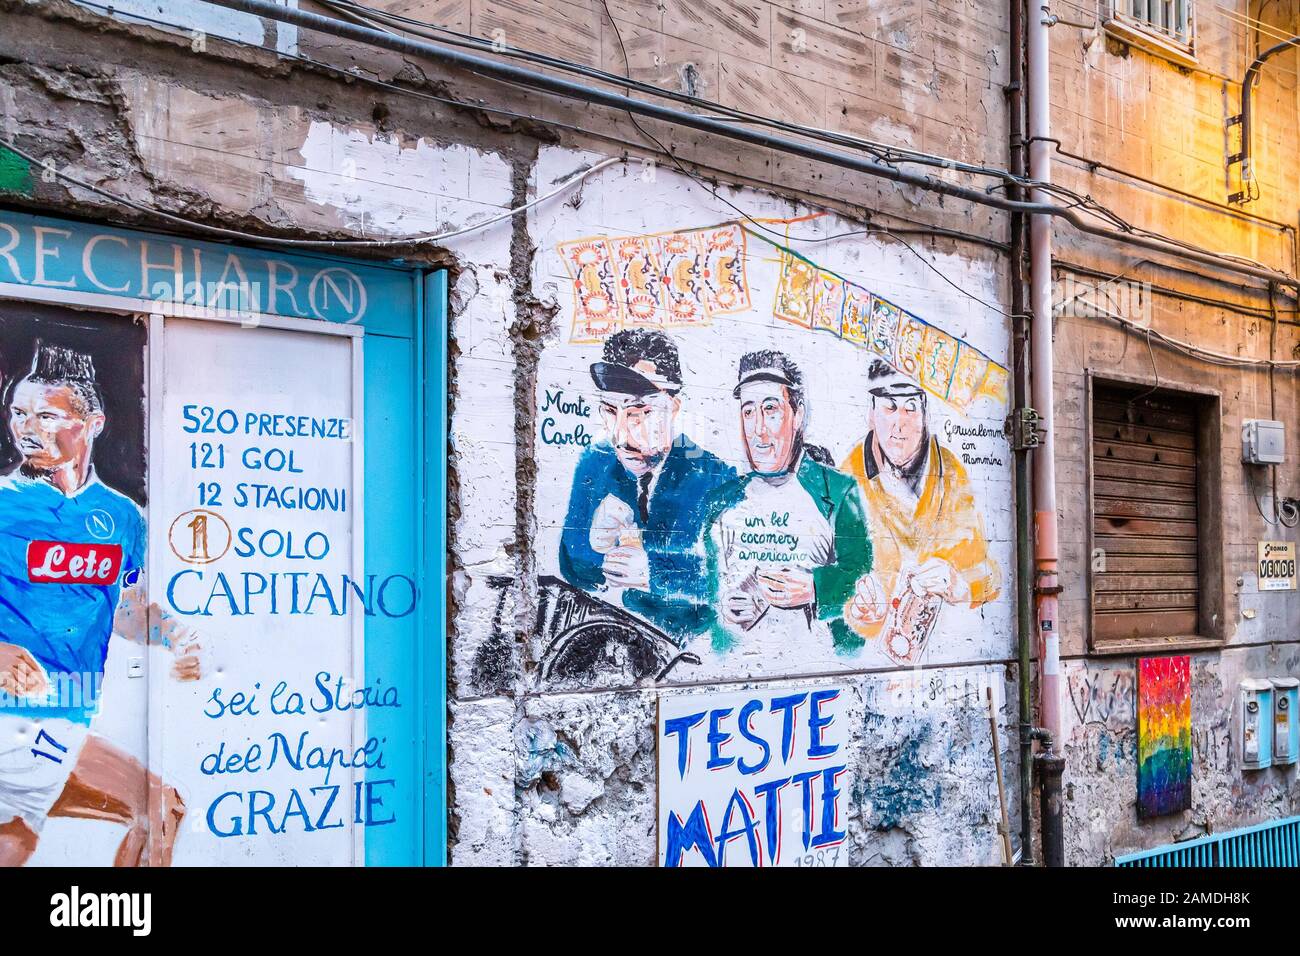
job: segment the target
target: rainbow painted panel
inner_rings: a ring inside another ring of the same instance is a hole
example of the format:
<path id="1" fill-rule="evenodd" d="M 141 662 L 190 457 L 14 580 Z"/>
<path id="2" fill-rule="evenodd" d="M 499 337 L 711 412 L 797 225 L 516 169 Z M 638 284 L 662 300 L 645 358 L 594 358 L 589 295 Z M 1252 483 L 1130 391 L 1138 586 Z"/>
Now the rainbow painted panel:
<path id="1" fill-rule="evenodd" d="M 1138 661 L 1138 786 L 1137 806 L 1139 818 L 1150 818 L 1189 809 L 1191 805 L 1191 771 L 1192 761 L 1190 656 L 1143 658 Z"/>

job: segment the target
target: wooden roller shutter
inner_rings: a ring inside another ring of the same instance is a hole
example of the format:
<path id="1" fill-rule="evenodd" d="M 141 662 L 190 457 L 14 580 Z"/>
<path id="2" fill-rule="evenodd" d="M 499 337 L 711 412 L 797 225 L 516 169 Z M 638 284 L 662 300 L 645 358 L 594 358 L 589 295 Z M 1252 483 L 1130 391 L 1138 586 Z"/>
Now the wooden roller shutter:
<path id="1" fill-rule="evenodd" d="M 1116 641 L 1196 635 L 1198 628 L 1200 556 L 1198 514 L 1198 411 L 1194 400 L 1161 392 L 1144 395 L 1143 391 L 1095 383 L 1093 394 L 1093 493 L 1094 549 L 1100 550 L 1093 563 L 1093 624 L 1095 641 Z"/>

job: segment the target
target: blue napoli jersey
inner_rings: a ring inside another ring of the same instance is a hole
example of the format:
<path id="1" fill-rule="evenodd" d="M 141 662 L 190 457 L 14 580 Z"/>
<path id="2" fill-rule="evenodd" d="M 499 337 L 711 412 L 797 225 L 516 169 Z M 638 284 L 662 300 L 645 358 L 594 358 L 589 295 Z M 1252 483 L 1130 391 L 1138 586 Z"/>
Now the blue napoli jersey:
<path id="1" fill-rule="evenodd" d="M 94 474 L 77 494 L 68 497 L 48 482 L 16 473 L 0 478 L 0 642 L 23 646 L 45 669 L 50 678 L 51 694 L 46 698 L 27 698 L 17 702 L 0 692 L 0 713 L 47 717 L 57 716 L 89 723 L 94 711 L 122 586 L 133 586 L 142 575 L 146 544 L 146 525 L 140 510 L 131 499 L 101 483 Z"/>

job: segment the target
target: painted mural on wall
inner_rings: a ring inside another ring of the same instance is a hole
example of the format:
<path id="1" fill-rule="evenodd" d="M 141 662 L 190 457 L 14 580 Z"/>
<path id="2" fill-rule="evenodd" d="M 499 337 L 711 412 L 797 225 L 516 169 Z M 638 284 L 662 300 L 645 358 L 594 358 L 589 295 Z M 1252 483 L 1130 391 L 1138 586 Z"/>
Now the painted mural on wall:
<path id="1" fill-rule="evenodd" d="M 1009 554 L 1009 461 L 1001 426 L 1007 399 L 1007 368 L 936 315 L 901 307 L 899 293 L 876 294 L 872 278 L 817 262 L 749 222 L 596 235 L 558 242 L 546 264 L 561 306 L 560 341 L 542 352 L 537 393 L 539 489 L 542 682 L 567 684 L 793 673 L 977 658 L 992 651 L 994 634 L 1006 631 L 1000 598 Z M 557 667 L 552 653 L 565 645 L 570 622 L 584 633 L 585 654 Z M 656 653 L 628 654 L 637 642 Z"/>
<path id="2" fill-rule="evenodd" d="M 147 631 L 148 602 L 143 579 L 147 535 L 144 516 L 143 330 L 129 321 L 36 307 L 6 306 L 0 314 L 0 378 L 2 382 L 4 433 L 0 443 L 6 466 L 0 481 L 0 865 L 22 865 L 36 852 L 49 817 L 106 821 L 126 828 L 113 857 L 116 865 L 168 865 L 187 809 L 175 787 L 146 771 L 132 745 L 104 732 L 100 715 L 105 709 L 128 706 L 136 688 L 104 679 L 110 639 L 115 634 L 129 641 L 164 643 L 174 654 L 173 676 L 184 681 L 200 677 L 199 647 L 190 631 L 172 626 Z M 157 805 L 157 822 L 149 826 L 149 801 Z"/>
<path id="3" fill-rule="evenodd" d="M 380 714 L 398 711 L 406 701 L 396 682 L 364 670 L 364 627 L 368 618 L 398 619 L 414 612 L 415 585 L 406 575 L 362 573 L 353 403 L 354 339 L 177 318 L 148 344 L 168 378 L 162 397 L 149 406 L 159 444 L 146 454 L 145 325 L 127 318 L 14 303 L 0 310 L 0 384 L 4 422 L 0 484 L 0 864 L 111 861 L 120 866 L 204 863 L 363 863 L 366 831 L 397 823 L 397 783 Z M 158 469 L 168 477 L 150 502 L 145 490 Z M 303 363 L 281 371 L 279 356 L 292 349 Z M 113 824 L 86 830 L 66 827 L 67 820 Z M 167 719 L 150 724 L 153 706 Z"/>
<path id="4" fill-rule="evenodd" d="M 1190 809 L 1192 760 L 1191 693 L 1190 655 L 1138 659 L 1138 761 L 1137 806 L 1139 818 L 1157 817 Z"/>
<path id="5" fill-rule="evenodd" d="M 379 413 L 386 426 L 369 487 L 379 489 L 368 536 L 362 522 L 366 491 L 363 423 L 356 421 L 369 354 L 386 374 L 376 407 L 390 394 L 416 304 L 410 273 L 394 269 L 206 244 L 10 212 L 0 214 L 0 635 L 0 741 L 0 862 L 36 865 L 169 864 L 340 865 L 419 858 L 421 817 L 416 712 L 399 658 L 414 660 L 418 597 L 409 532 L 414 477 L 394 481 L 412 452 L 411 427 L 399 409 Z M 26 286 L 76 298 L 115 296 L 135 317 L 29 303 Z M 365 351 L 362 324 L 392 332 Z"/>

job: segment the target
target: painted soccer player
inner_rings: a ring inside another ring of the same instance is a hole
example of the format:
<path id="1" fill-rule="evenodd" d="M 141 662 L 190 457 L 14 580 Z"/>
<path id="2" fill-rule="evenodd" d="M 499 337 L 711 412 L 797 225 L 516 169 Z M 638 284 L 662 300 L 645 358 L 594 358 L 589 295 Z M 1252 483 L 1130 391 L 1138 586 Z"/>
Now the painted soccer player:
<path id="1" fill-rule="evenodd" d="M 127 825 L 128 831 L 117 852 L 115 865 L 140 865 L 152 839 L 154 861 L 168 864 L 185 807 L 176 792 L 111 743 L 89 732 L 98 704 L 109 642 L 117 619 L 119 634 L 141 641 L 146 640 L 145 613 L 139 587 L 146 545 L 146 524 L 136 503 L 98 480 L 93 463 L 94 445 L 107 420 L 91 356 L 38 342 L 31 372 L 13 386 L 7 409 L 10 433 L 22 460 L 16 469 L 0 479 L 0 865 L 22 865 L 35 850 L 48 815 L 105 820 Z M 199 676 L 193 644 L 177 660 L 173 672 L 183 680 Z M 153 821 L 149 809 L 151 792 L 156 796 Z"/>

